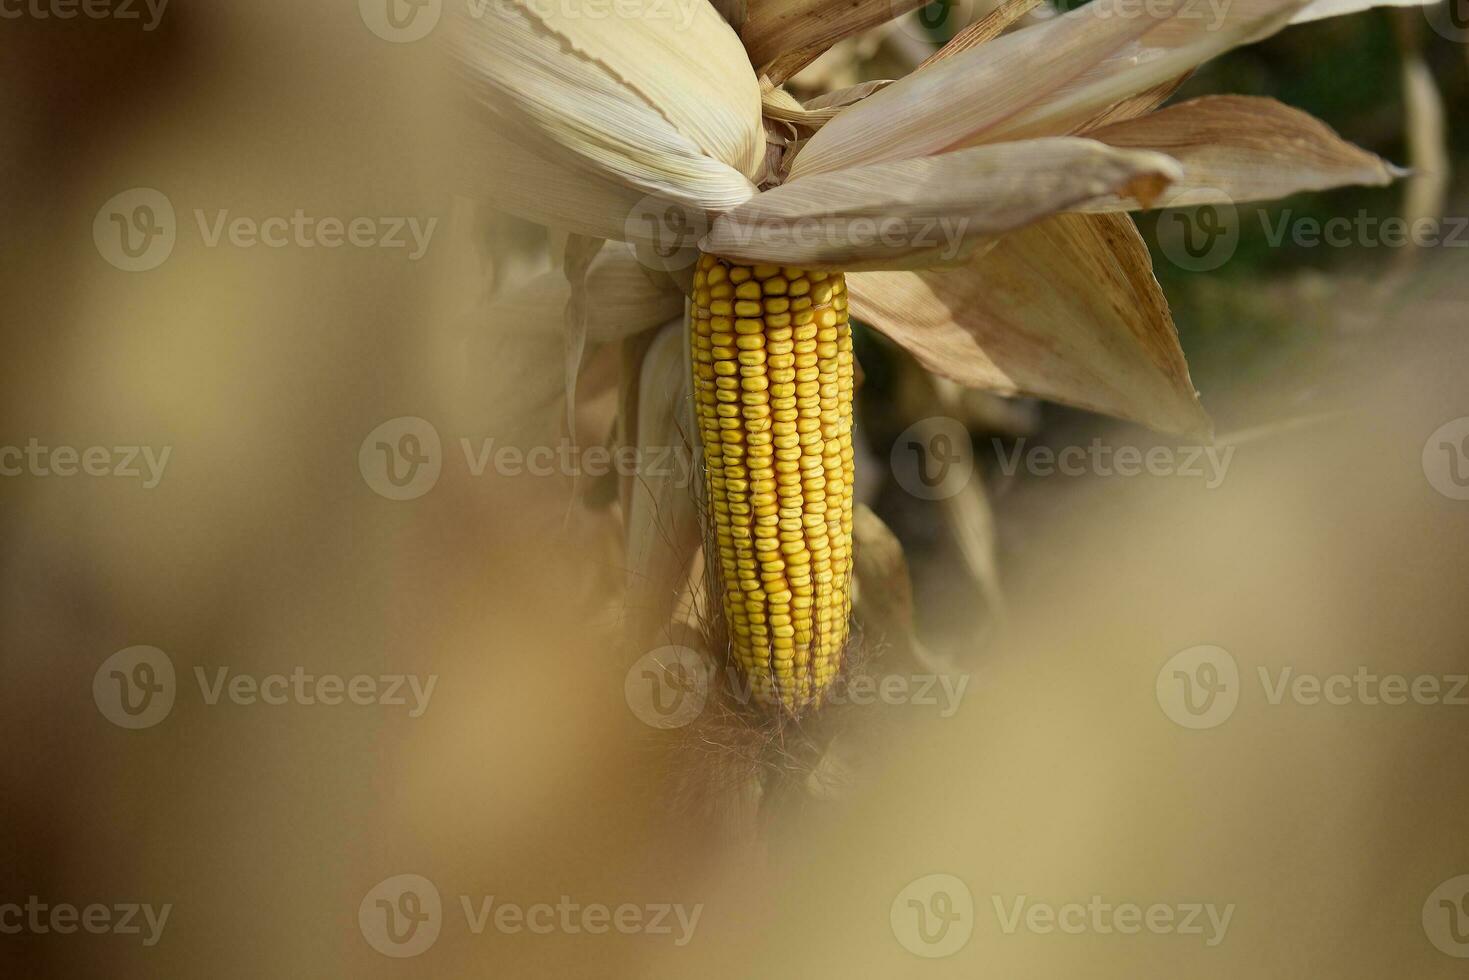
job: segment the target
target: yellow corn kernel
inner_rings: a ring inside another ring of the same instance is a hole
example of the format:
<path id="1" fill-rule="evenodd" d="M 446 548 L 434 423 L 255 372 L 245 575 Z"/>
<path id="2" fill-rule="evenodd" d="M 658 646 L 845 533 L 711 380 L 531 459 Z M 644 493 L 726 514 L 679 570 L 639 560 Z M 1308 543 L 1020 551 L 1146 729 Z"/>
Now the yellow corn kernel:
<path id="1" fill-rule="evenodd" d="M 703 448 L 706 528 L 710 571 L 716 577 L 734 656 L 760 701 L 794 712 L 820 703 L 838 673 L 848 634 L 852 540 L 852 425 L 854 372 L 845 280 L 843 275 L 748 264 L 703 255 L 696 270 L 690 317 L 694 403 Z"/>

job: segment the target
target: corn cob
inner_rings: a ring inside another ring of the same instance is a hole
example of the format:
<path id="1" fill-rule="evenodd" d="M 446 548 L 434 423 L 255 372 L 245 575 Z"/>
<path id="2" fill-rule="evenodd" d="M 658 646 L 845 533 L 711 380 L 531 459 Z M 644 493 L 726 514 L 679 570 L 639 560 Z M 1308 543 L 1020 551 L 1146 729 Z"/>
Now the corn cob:
<path id="1" fill-rule="evenodd" d="M 845 280 L 841 274 L 738 263 L 704 254 L 696 271 L 690 316 L 694 400 L 705 465 L 706 555 L 719 592 L 731 646 L 757 700 L 794 712 L 819 703 L 836 676 L 848 634 L 852 556 L 853 451 L 851 439 L 854 369 Z"/>

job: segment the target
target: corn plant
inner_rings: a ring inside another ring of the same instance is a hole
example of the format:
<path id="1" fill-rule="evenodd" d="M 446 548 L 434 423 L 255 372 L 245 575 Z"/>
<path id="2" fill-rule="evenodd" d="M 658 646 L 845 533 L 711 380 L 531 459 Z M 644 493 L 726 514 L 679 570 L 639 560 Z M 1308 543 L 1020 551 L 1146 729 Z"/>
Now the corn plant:
<path id="1" fill-rule="evenodd" d="M 853 569 L 853 316 L 885 335 L 937 376 L 1002 395 L 1049 399 L 1185 435 L 1210 433 L 1146 248 L 1127 212 L 1159 206 L 1243 203 L 1350 184 L 1385 185 L 1400 173 L 1311 117 L 1267 98 L 1214 96 L 1162 107 L 1200 63 L 1298 22 L 1363 10 L 1371 0 L 1235 0 L 1207 19 L 1187 0 L 1160 0 L 1141 11 L 1124 0 L 1101 0 L 1067 13 L 1035 18 L 1036 0 L 1007 0 L 902 79 L 866 83 L 799 102 L 786 89 L 791 77 L 836 42 L 914 8 L 916 0 L 762 0 L 728 3 L 625 0 L 594 19 L 578 3 L 510 0 L 457 12 L 449 46 L 471 106 L 466 131 L 491 204 L 570 235 L 563 273 L 571 284 L 564 322 L 571 375 L 588 346 L 639 338 L 621 425 L 627 443 L 654 445 L 683 431 L 697 441 L 698 489 L 642 480 L 625 495 L 630 594 L 653 587 L 631 605 L 671 613 L 669 581 L 689 572 L 700 543 L 727 649 L 758 699 L 778 714 L 799 715 L 820 705 L 841 668 L 848 637 Z"/>

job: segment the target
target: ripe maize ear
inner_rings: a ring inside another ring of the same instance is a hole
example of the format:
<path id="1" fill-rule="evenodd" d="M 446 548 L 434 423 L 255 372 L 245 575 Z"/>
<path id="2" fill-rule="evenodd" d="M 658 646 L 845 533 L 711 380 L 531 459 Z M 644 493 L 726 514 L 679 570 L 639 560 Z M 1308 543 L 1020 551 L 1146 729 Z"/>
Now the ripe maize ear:
<path id="1" fill-rule="evenodd" d="M 842 274 L 743 264 L 703 254 L 696 271 L 690 315 L 694 402 L 703 451 L 706 552 L 735 657 L 758 700 L 794 712 L 819 703 L 836 677 L 848 635 L 853 523 L 853 455 L 852 440 L 854 365 L 845 280 Z"/>

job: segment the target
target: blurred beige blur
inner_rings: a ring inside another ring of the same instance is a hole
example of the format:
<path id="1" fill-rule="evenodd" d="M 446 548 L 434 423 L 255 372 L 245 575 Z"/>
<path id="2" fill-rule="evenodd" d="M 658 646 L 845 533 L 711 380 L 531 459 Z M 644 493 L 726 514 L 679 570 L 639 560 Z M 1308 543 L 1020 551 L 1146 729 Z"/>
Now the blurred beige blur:
<path id="1" fill-rule="evenodd" d="M 1469 416 L 1461 256 L 1436 260 L 1414 300 L 1373 309 L 1373 338 L 1321 370 L 1329 411 L 1303 425 L 1275 425 L 1278 391 L 1205 392 L 1222 418 L 1250 420 L 1219 487 L 1172 477 L 1024 479 L 995 508 L 1011 547 L 1004 571 L 1010 614 L 1000 635 L 962 665 L 969 685 L 950 717 L 918 703 L 857 713 L 853 775 L 843 794 L 773 811 L 753 837 L 672 805 L 669 772 L 688 768 L 687 744 L 638 720 L 623 692 L 634 652 L 619 638 L 620 547 L 610 518 L 574 507 L 570 479 L 473 472 L 460 440 L 525 448 L 559 441 L 560 420 L 525 408 L 558 392 L 560 341 L 472 315 L 496 281 L 545 264 L 547 244 L 523 227 L 490 219 L 466 199 L 474 162 L 455 158 L 453 103 L 431 42 L 384 39 L 350 3 L 170 5 L 154 29 L 115 21 L 6 22 L 0 68 L 6 207 L 0 445 L 140 447 L 169 452 L 159 479 L 25 473 L 0 479 L 0 648 L 6 680 L 0 715 L 0 903 L 171 907 L 162 935 L 0 932 L 0 971 L 15 977 L 797 976 L 1130 977 L 1462 977 L 1469 948 L 1469 906 L 1439 886 L 1469 872 L 1465 814 L 1469 704 L 1271 703 L 1281 673 L 1452 677 L 1469 672 L 1469 502 L 1443 493 L 1469 461 L 1429 442 L 1440 425 Z M 195 678 L 237 674 L 436 677 L 421 715 L 407 705 L 209 702 Z M 313 218 L 436 221 L 426 252 L 388 247 L 210 244 L 220 211 L 255 222 L 300 211 Z M 98 709 L 93 678 L 110 655 L 139 644 L 163 650 L 178 673 L 177 700 L 160 724 L 128 731 Z M 92 227 L 102 205 L 132 187 L 158 190 L 177 214 L 173 251 L 155 269 L 126 273 L 97 248 Z M 412 958 L 382 955 L 358 916 L 384 882 L 422 875 L 440 895 L 437 940 Z M 423 418 L 443 444 L 437 483 L 411 500 L 368 478 L 359 453 L 379 425 Z M 1171 657 L 1201 645 L 1222 648 L 1237 668 L 1228 716 L 1203 729 L 1176 723 Z M 1122 935 L 1088 913 L 1077 935 L 1046 926 L 1046 912 L 1094 902 L 1164 907 L 1173 924 Z M 666 908 L 661 927 L 590 932 L 582 909 Z M 577 906 L 545 933 L 477 917 L 500 906 Z M 961 628 L 937 619 L 920 627 L 962 650 Z"/>

